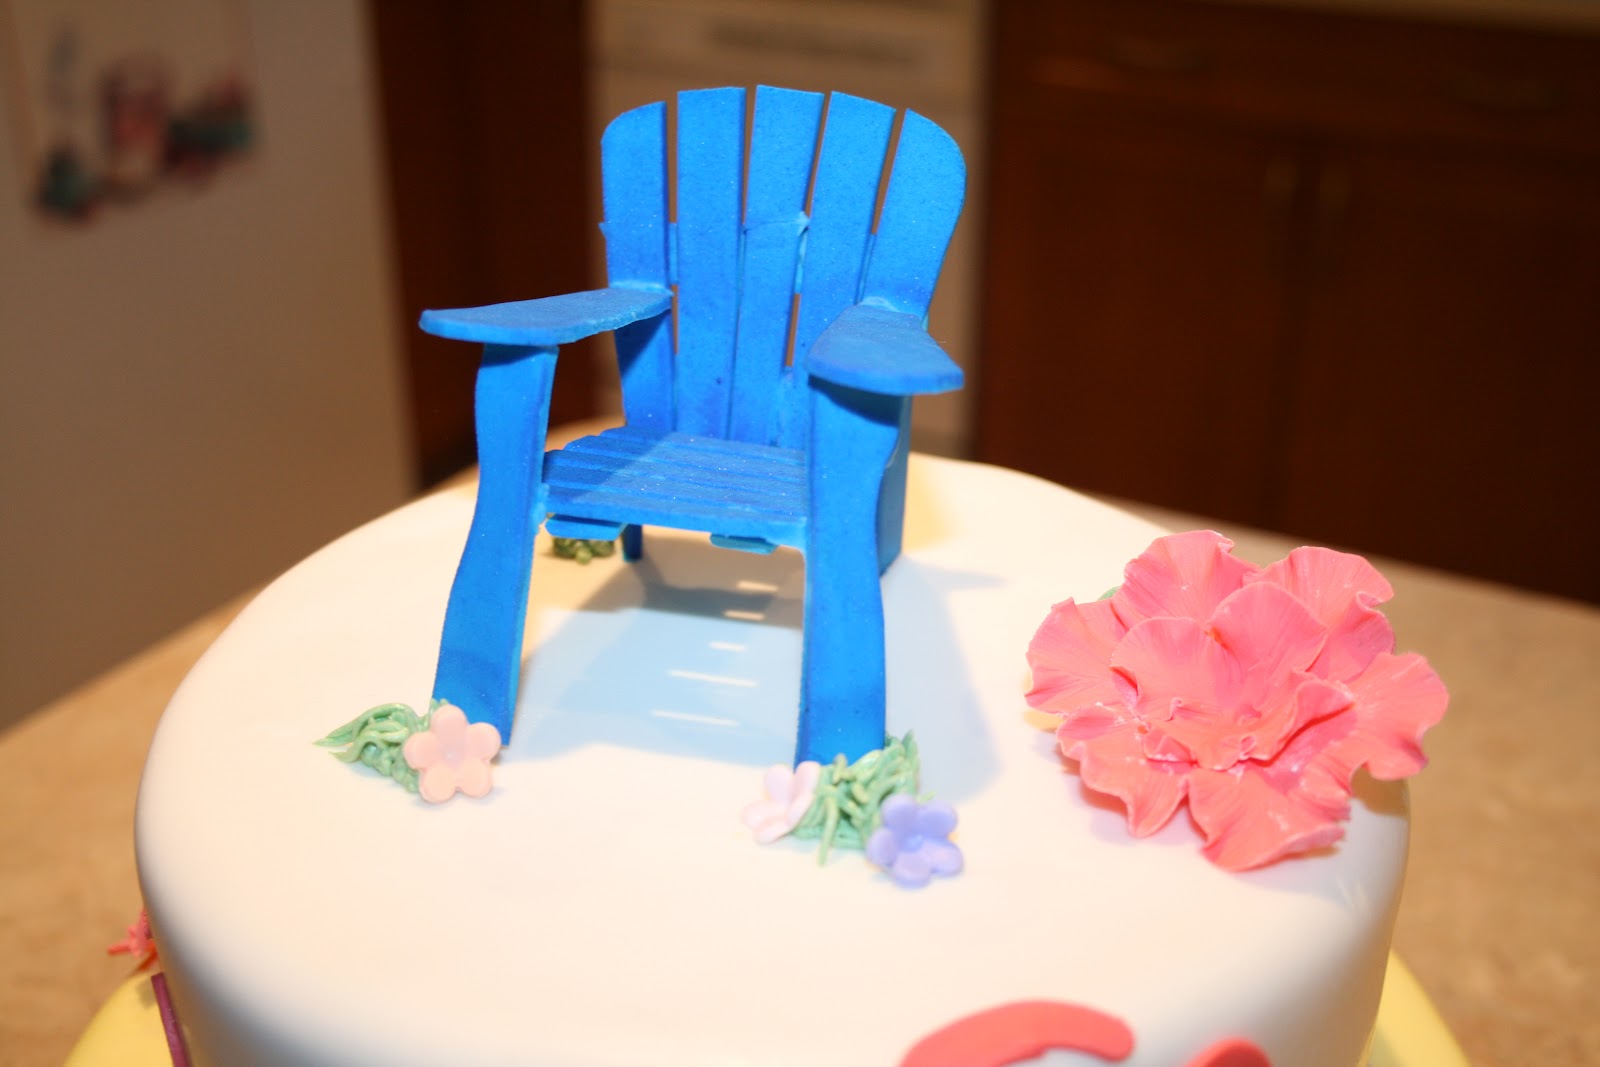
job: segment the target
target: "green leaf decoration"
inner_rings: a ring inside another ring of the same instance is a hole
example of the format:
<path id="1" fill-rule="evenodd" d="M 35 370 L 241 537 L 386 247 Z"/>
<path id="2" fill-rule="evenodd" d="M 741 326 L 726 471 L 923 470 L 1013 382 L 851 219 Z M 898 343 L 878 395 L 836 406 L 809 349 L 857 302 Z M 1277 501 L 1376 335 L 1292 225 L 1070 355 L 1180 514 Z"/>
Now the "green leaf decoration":
<path id="1" fill-rule="evenodd" d="M 608 557 L 614 554 L 616 549 L 615 541 L 591 539 L 552 537 L 553 552 L 559 557 L 576 560 L 581 563 L 586 564 L 596 557 Z"/>
<path id="2" fill-rule="evenodd" d="M 330 753 L 344 763 L 361 763 L 392 779 L 412 793 L 418 792 L 418 774 L 406 763 L 402 751 L 405 740 L 413 734 L 429 728 L 432 711 L 419 716 L 408 704 L 391 703 L 373 707 L 314 743 L 322 747 L 336 750 Z"/>
<path id="3" fill-rule="evenodd" d="M 791 833 L 803 840 L 820 839 L 819 864 L 825 863 L 832 847 L 862 849 L 870 836 L 881 824 L 880 810 L 885 798 L 898 793 L 916 795 L 920 773 L 920 761 L 913 735 L 908 732 L 903 739 L 889 738 L 882 749 L 869 752 L 853 763 L 847 763 L 842 754 L 833 763 L 823 768 L 811 806 Z"/>

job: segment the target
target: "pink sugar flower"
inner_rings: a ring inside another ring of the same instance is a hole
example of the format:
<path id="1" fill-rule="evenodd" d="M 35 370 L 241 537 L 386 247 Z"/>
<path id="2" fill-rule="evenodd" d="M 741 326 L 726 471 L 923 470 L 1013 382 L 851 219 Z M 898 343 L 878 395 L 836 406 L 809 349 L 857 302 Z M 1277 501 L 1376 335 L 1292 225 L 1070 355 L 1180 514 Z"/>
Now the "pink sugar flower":
<path id="1" fill-rule="evenodd" d="M 763 776 L 766 799 L 749 804 L 743 812 L 743 822 L 752 829 L 756 841 L 766 845 L 790 833 L 810 808 L 820 779 L 821 765 L 815 761 L 804 761 L 792 770 L 785 765 L 773 765 Z"/>
<path id="2" fill-rule="evenodd" d="M 127 927 L 127 935 L 123 940 L 107 947 L 107 953 L 111 955 L 127 954 L 137 959 L 137 967 L 141 969 L 153 962 L 158 956 L 157 950 L 152 934 L 149 918 L 146 910 L 142 908 L 135 922 Z"/>
<path id="3" fill-rule="evenodd" d="M 483 797 L 493 785 L 490 762 L 499 752 L 501 741 L 497 728 L 487 723 L 468 723 L 464 712 L 452 705 L 442 704 L 432 712 L 429 728 L 406 737 L 402 751 L 407 764 L 419 772 L 418 787 L 421 796 L 431 803 L 441 803 L 451 798 L 457 790 L 471 797 Z"/>
<path id="4" fill-rule="evenodd" d="M 1442 683 L 1420 655 L 1393 655 L 1394 633 L 1376 605 L 1392 596 L 1391 586 L 1362 558 L 1326 549 L 1302 548 L 1263 570 L 1230 555 L 1231 542 L 1212 531 L 1197 531 L 1160 538 L 1126 568 L 1124 582 L 1109 600 L 1055 605 L 1027 652 L 1034 677 L 1029 704 L 1059 717 L 1058 739 L 1089 787 L 1123 801 L 1132 834 L 1146 837 L 1166 824 L 1184 802 L 1204 835 L 1206 857 L 1228 870 L 1244 870 L 1339 841 L 1349 812 L 1353 774 L 1363 766 L 1377 779 L 1403 779 L 1425 766 L 1420 737 L 1443 716 L 1449 698 Z"/>

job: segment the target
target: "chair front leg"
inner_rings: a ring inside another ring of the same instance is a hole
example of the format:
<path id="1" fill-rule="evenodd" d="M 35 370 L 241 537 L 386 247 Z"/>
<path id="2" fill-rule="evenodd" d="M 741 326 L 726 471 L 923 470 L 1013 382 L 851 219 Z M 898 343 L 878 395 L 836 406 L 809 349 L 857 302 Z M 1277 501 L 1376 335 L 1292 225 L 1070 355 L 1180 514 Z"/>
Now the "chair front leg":
<path id="1" fill-rule="evenodd" d="M 813 378 L 809 483 L 810 501 L 806 548 L 802 685 L 796 759 L 829 763 L 839 754 L 852 761 L 884 744 L 886 703 L 884 621 L 879 565 L 878 506 L 884 471 L 894 452 L 900 428 L 901 399 L 841 386 Z"/>
<path id="2" fill-rule="evenodd" d="M 470 721 L 491 723 L 509 743 L 518 687 L 535 534 L 544 517 L 543 456 L 557 348 L 486 345 L 476 384 L 476 425 L 480 472 L 476 504 L 464 551 L 450 592 L 432 697 L 461 707 Z"/>

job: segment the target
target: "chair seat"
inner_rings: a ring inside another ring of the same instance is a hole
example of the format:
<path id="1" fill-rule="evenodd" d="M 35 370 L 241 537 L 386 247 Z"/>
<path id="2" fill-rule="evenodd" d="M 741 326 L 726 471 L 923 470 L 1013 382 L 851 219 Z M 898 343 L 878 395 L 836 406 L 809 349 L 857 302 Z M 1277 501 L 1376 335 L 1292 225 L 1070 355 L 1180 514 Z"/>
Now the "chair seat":
<path id="1" fill-rule="evenodd" d="M 720 536 L 803 548 L 808 513 L 806 456 L 802 451 L 670 432 L 664 434 L 621 426 L 580 440 L 545 456 L 544 476 L 553 528 L 563 519 L 620 527 L 633 524 L 712 532 Z"/>

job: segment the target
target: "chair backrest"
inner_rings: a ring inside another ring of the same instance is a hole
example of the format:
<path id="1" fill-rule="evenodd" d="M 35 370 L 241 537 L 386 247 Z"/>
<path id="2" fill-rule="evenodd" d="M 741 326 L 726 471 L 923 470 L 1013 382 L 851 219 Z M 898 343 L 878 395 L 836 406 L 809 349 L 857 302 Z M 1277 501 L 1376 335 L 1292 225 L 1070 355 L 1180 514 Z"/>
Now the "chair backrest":
<path id="1" fill-rule="evenodd" d="M 615 118 L 602 137 L 602 158 L 608 275 L 613 285 L 677 288 L 676 330 L 651 327 L 618 331 L 617 340 L 628 423 L 764 444 L 803 447 L 807 435 L 806 354 L 818 334 L 846 307 L 865 301 L 924 317 L 964 196 L 965 168 L 958 146 L 939 126 L 908 110 L 901 122 L 891 167 L 884 170 L 897 114 L 887 106 L 851 96 L 759 87 L 749 116 L 743 87 L 682 92 L 676 110 L 676 218 L 670 213 L 667 105 L 648 104 Z"/>

